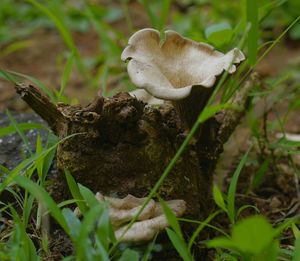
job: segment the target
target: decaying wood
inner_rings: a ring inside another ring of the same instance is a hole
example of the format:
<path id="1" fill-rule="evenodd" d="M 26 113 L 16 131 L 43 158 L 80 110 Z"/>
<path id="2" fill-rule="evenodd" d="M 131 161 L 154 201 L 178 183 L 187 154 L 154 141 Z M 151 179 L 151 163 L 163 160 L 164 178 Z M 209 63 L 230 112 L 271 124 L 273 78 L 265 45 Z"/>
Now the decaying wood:
<path id="1" fill-rule="evenodd" d="M 171 104 L 165 104 L 158 107 L 148 105 L 126 93 L 119 93 L 111 98 L 107 98 L 97 95 L 92 103 L 85 107 L 79 105 L 73 106 L 65 104 L 54 104 L 40 91 L 32 85 L 17 85 L 16 90 L 27 103 L 47 122 L 56 135 L 63 138 L 75 133 L 79 133 L 59 144 L 57 151 L 57 165 L 61 173 L 59 180 L 54 181 L 55 185 L 52 193 L 57 200 L 65 199 L 67 189 L 63 171 L 67 168 L 78 182 L 88 187 L 95 192 L 100 191 L 103 195 L 122 197 L 131 194 L 137 197 L 145 197 L 157 181 L 181 144 L 185 135 L 185 127 Z M 213 172 L 224 144 L 238 123 L 245 110 L 244 109 L 247 102 L 247 94 L 252 84 L 247 83 L 233 98 L 233 103 L 239 105 L 240 110 L 228 110 L 221 112 L 203 124 L 200 135 L 188 147 L 160 188 L 159 193 L 164 199 L 184 199 L 187 204 L 187 216 L 195 218 L 207 216 L 211 206 L 211 189 Z"/>
<path id="2" fill-rule="evenodd" d="M 62 128 L 60 127 L 65 124 L 63 115 L 59 112 L 55 104 L 54 104 L 42 93 L 36 88 L 31 85 L 20 84 L 16 85 L 16 91 L 27 104 L 39 115 L 49 124 L 50 128 L 56 132 L 57 132 L 57 128 L 58 129 Z"/>

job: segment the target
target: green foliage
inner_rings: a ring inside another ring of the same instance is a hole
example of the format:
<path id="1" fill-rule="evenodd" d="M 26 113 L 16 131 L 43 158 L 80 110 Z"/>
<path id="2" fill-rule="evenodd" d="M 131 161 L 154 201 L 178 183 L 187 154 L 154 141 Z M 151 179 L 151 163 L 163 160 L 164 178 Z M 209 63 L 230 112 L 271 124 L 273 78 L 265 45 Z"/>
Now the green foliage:
<path id="1" fill-rule="evenodd" d="M 168 228 L 166 230 L 169 237 L 173 245 L 181 257 L 184 261 L 190 261 L 194 260 L 189 253 L 187 248 L 185 244 L 179 236 L 172 230 Z"/>
<path id="2" fill-rule="evenodd" d="M 193 260 L 193 259 L 190 253 L 183 237 L 183 235 L 179 224 L 175 215 L 166 203 L 161 199 L 160 198 L 160 203 L 163 209 L 165 215 L 168 221 L 168 222 L 173 230 L 167 228 L 166 231 L 170 240 L 177 251 L 184 261 L 189 261 Z"/>
<path id="3" fill-rule="evenodd" d="M 164 28 L 167 21 L 168 16 L 171 2 L 171 0 L 158 1 L 140 0 L 140 1 L 143 5 L 150 20 L 152 27 L 156 28 L 157 30 L 162 31 Z"/>
<path id="4" fill-rule="evenodd" d="M 76 203 L 78 206 L 82 214 L 83 212 L 83 214 L 87 211 L 87 207 L 86 205 L 83 201 L 84 199 L 80 192 L 80 191 L 77 184 L 74 179 L 71 175 L 69 171 L 67 170 L 65 170 L 65 174 L 68 186 L 73 197 L 73 198 L 77 200 Z"/>
<path id="5" fill-rule="evenodd" d="M 220 24 L 215 24 L 210 26 L 205 29 L 205 35 L 208 41 L 212 44 L 217 47 L 221 47 L 226 44 L 228 44 L 231 39 L 233 35 L 233 31 L 231 27 L 228 23 L 218 23 Z"/>
<path id="6" fill-rule="evenodd" d="M 2 50 L 0 52 L 0 58 L 4 57 L 10 54 L 20 50 L 25 49 L 31 46 L 32 46 L 33 42 L 29 40 L 21 40 L 12 43 L 7 46 Z"/>
<path id="7" fill-rule="evenodd" d="M 238 179 L 242 169 L 245 164 L 249 153 L 251 149 L 251 147 L 250 147 L 239 163 L 239 164 L 236 170 L 233 175 L 228 191 L 228 196 L 227 194 L 228 200 L 227 198 L 228 208 L 228 215 L 231 222 L 234 223 L 236 218 L 235 202 L 235 198 L 237 186 Z"/>
<path id="8" fill-rule="evenodd" d="M 227 212 L 227 207 L 221 191 L 219 189 L 215 183 L 213 186 L 213 198 L 216 204 L 225 212 Z"/>
<path id="9" fill-rule="evenodd" d="M 256 173 L 252 181 L 251 188 L 253 190 L 259 187 L 259 186 L 262 182 L 265 174 L 268 168 L 270 163 L 270 159 L 266 159 L 261 165 L 260 167 Z"/>
<path id="10" fill-rule="evenodd" d="M 1 260 L 5 261 L 16 260 L 28 260 L 37 261 L 41 260 L 35 248 L 34 244 L 29 236 L 26 231 L 26 227 L 18 215 L 16 211 L 13 207 L 10 207 L 10 211 L 12 215 L 14 223 L 14 226 L 8 242 L 4 247 L 4 249 L 0 249 L 0 256 Z"/>
<path id="11" fill-rule="evenodd" d="M 105 205 L 98 202 L 91 207 L 85 212 L 82 220 L 75 216 L 74 212 L 67 208 L 61 210 L 45 190 L 39 185 L 24 176 L 18 176 L 14 179 L 17 184 L 35 197 L 37 201 L 42 203 L 59 224 L 70 237 L 74 245 L 76 251 L 75 255 L 77 260 L 110 260 L 108 255 L 109 243 L 115 240 L 113 231 L 109 221 L 108 209 Z M 7 252 L 1 252 L 3 260 L 40 260 L 38 256 L 35 248 L 25 230 L 24 222 L 20 218 L 14 210 L 11 210 L 15 219 L 17 219 L 16 226 L 12 235 L 13 247 L 9 245 L 7 247 Z M 87 197 L 83 197 L 85 200 L 90 201 L 88 189 L 80 185 L 81 189 Z M 5 259 L 4 257 L 8 256 L 11 251 L 16 257 L 12 259 Z M 29 201 L 25 204 L 29 206 Z M 19 257 L 23 255 L 24 259 Z M 22 232 L 18 232 L 20 228 Z M 19 235 L 16 239 L 15 235 Z M 20 245 L 21 240 L 23 243 Z"/>
<path id="12" fill-rule="evenodd" d="M 246 0 L 246 14 L 247 22 L 251 25 L 250 29 L 248 33 L 248 50 L 249 62 L 251 66 L 255 65 L 256 61 L 258 46 L 259 29 L 258 12 L 258 4 L 257 0 Z"/>
<path id="13" fill-rule="evenodd" d="M 52 215 L 61 226 L 67 233 L 69 233 L 69 229 L 65 220 L 60 210 L 57 206 L 55 202 L 53 200 L 44 189 L 34 182 L 23 176 L 18 176 L 13 179 L 17 182 L 18 185 L 22 187 L 35 196 L 35 198 L 44 203 L 49 211 L 50 211 Z"/>
<path id="14" fill-rule="evenodd" d="M 0 70 L 0 78 L 2 78 L 11 82 L 16 85 L 19 81 L 20 83 L 19 78 L 23 78 L 33 83 L 39 88 L 46 94 L 47 94 L 51 101 L 56 101 L 56 98 L 52 92 L 47 86 L 37 79 L 31 76 L 20 73 L 19 72 L 9 71 Z"/>
<path id="15" fill-rule="evenodd" d="M 175 232 L 180 239 L 180 240 L 184 241 L 181 229 L 179 224 L 175 215 L 166 203 L 161 199 L 160 198 L 160 203 L 163 209 L 163 211 L 171 227 Z"/>
<path id="16" fill-rule="evenodd" d="M 201 232 L 205 227 L 209 227 L 209 223 L 220 213 L 220 211 L 216 211 L 207 217 L 204 221 L 205 222 L 200 222 L 199 226 L 198 227 L 194 232 L 189 241 L 188 246 L 188 250 L 190 251 L 192 250 L 192 246 L 194 243 L 196 239 Z M 222 230 L 221 232 L 223 232 Z"/>
<path id="17" fill-rule="evenodd" d="M 243 260 L 250 260 L 257 261 L 261 260 L 276 261 L 279 248 L 278 242 L 275 238 L 276 234 L 276 231 L 263 216 L 253 216 L 239 222 L 233 226 L 232 230 L 232 234 L 231 238 L 221 237 L 210 240 L 207 244 L 208 247 L 219 248 L 225 248 L 233 251 L 237 251 Z"/>
<path id="18" fill-rule="evenodd" d="M 72 69 L 73 64 L 74 60 L 74 54 L 73 51 L 67 60 L 66 65 L 65 65 L 62 77 L 61 83 L 60 90 L 57 96 L 58 96 L 58 101 L 60 101 L 66 87 L 69 80 Z"/>
<path id="19" fill-rule="evenodd" d="M 11 123 L 11 124 L 14 128 L 21 138 L 27 149 L 30 154 L 32 155 L 32 150 L 28 140 L 24 133 L 22 129 L 19 128 L 17 123 L 11 113 L 7 110 L 6 113 Z"/>
<path id="20" fill-rule="evenodd" d="M 120 259 L 118 260 L 121 261 L 138 261 L 139 259 L 139 254 L 135 251 L 130 249 L 126 249 L 123 253 Z"/>
<path id="21" fill-rule="evenodd" d="M 252 147 L 252 145 L 247 151 L 239 163 L 239 164 L 232 177 L 228 191 L 227 198 L 227 204 L 221 192 L 218 187 L 214 184 L 213 191 L 213 197 L 216 204 L 228 215 L 229 219 L 232 224 L 235 223 L 236 219 L 238 215 L 236 214 L 241 211 L 239 209 L 237 212 L 235 205 L 235 199 L 238 180 L 242 169 L 246 162 L 249 153 Z"/>
<path id="22" fill-rule="evenodd" d="M 295 261 L 300 260 L 300 238 L 299 235 L 295 242 L 295 247 L 293 255 L 292 261 Z"/>

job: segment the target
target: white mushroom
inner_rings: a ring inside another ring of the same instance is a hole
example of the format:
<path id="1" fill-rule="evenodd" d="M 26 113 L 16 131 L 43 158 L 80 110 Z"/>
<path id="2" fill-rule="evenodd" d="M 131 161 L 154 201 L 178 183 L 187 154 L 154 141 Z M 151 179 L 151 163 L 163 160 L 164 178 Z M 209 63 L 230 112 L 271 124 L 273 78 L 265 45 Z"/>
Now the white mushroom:
<path id="1" fill-rule="evenodd" d="M 156 98 L 153 96 L 149 94 L 149 93 L 142 89 L 137 89 L 128 93 L 130 94 L 130 95 L 137 98 L 137 99 L 149 104 L 154 105 L 160 105 L 164 103 L 164 100 Z"/>
<path id="2" fill-rule="evenodd" d="M 147 198 L 139 198 L 129 195 L 122 199 L 109 197 L 104 196 L 98 192 L 95 196 L 98 201 L 104 201 L 108 202 L 109 208 L 109 218 L 115 230 L 115 237 L 123 242 L 133 242 L 137 243 L 151 240 L 159 232 L 169 226 L 168 222 L 159 203 L 152 200 L 148 203 L 137 219 L 137 221 L 127 231 L 127 226 L 131 219 L 135 217 L 139 211 L 146 199 Z M 171 200 L 166 202 L 166 203 L 177 217 L 179 217 L 183 215 L 186 209 L 186 204 L 184 200 Z M 82 216 L 78 207 L 73 212 L 78 216 Z"/>
<path id="3" fill-rule="evenodd" d="M 115 231 L 115 235 L 117 239 L 119 239 L 123 242 L 135 242 L 137 243 L 145 241 L 149 241 L 153 239 L 155 235 L 165 229 L 169 224 L 160 204 L 161 203 L 155 202 L 155 211 L 151 213 L 151 217 L 142 219 L 140 218 L 141 221 L 136 222 L 132 225 L 130 229 L 127 230 L 127 225 L 122 226 Z M 177 218 L 183 215 L 186 209 L 186 204 L 184 200 L 171 200 L 165 202 L 173 212 Z"/>
<path id="4" fill-rule="evenodd" d="M 205 97 L 200 98 L 196 103 L 200 107 L 192 109 L 197 111 L 197 115 L 205 105 L 218 76 L 226 69 L 230 75 L 236 71 L 236 65 L 246 58 L 239 49 L 235 48 L 225 54 L 218 51 L 208 44 L 198 42 L 185 38 L 173 31 L 169 30 L 165 32 L 165 36 L 162 42 L 159 31 L 152 29 L 142 29 L 131 36 L 128 42 L 128 46 L 124 50 L 121 56 L 123 61 L 129 61 L 127 67 L 129 76 L 131 80 L 136 86 L 145 90 L 154 97 L 161 99 L 175 101 L 186 99 L 191 95 L 195 96 L 199 95 L 198 91 L 193 91 L 194 87 L 200 90 L 200 96 L 203 92 Z M 182 103 L 178 106 L 181 107 Z"/>
<path id="5" fill-rule="evenodd" d="M 289 141 L 298 142 L 300 142 L 300 134 L 284 133 L 277 133 L 276 136 L 276 138 L 285 138 Z"/>

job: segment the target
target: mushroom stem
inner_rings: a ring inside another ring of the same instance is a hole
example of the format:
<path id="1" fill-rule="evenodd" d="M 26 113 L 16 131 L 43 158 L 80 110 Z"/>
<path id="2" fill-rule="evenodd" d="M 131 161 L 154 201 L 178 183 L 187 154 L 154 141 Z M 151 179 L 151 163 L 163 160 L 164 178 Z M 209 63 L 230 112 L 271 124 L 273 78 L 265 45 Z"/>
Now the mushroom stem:
<path id="1" fill-rule="evenodd" d="M 175 109 L 178 113 L 181 120 L 183 124 L 186 129 L 191 129 L 197 119 L 199 115 L 206 105 L 214 89 L 215 88 L 208 88 L 200 86 L 193 86 L 193 87 L 189 96 L 185 98 L 180 100 L 176 100 L 172 101 L 172 103 Z"/>

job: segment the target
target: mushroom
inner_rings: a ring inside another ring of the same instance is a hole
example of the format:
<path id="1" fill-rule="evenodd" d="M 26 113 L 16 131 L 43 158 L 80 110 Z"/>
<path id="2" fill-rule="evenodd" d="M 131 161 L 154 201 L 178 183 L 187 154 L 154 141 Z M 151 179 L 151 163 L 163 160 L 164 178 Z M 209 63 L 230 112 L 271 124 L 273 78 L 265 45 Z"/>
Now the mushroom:
<path id="1" fill-rule="evenodd" d="M 169 226 L 168 220 L 164 214 L 162 208 L 159 203 L 155 202 L 155 208 L 150 217 L 134 223 L 128 230 L 127 228 L 127 224 L 120 227 L 115 231 L 115 235 L 117 239 L 119 239 L 123 242 L 131 242 L 138 243 L 152 240 L 156 234 L 160 232 Z M 184 200 L 170 200 L 165 202 L 173 212 L 177 218 L 183 215 L 186 209 L 186 204 Z"/>
<path id="2" fill-rule="evenodd" d="M 149 93 L 142 89 L 137 89 L 128 93 L 130 94 L 130 95 L 137 98 L 137 99 L 142 101 L 151 105 L 160 105 L 164 103 L 164 100 L 156 98 L 153 96 L 149 94 Z"/>
<path id="3" fill-rule="evenodd" d="M 159 31 L 147 28 L 134 33 L 129 39 L 127 47 L 123 51 L 121 57 L 122 61 L 128 61 L 127 68 L 130 79 L 137 87 L 143 89 L 156 98 L 171 101 L 188 129 L 192 126 L 198 115 L 205 106 L 214 88 L 217 78 L 225 69 L 230 75 L 236 71 L 236 65 L 246 58 L 239 49 L 235 48 L 225 54 L 218 51 L 208 44 L 194 41 L 181 36 L 177 32 L 169 30 L 165 32 L 164 39 L 161 39 Z"/>
<path id="4" fill-rule="evenodd" d="M 147 198 L 138 198 L 129 194 L 123 199 L 104 196 L 101 193 L 97 192 L 95 196 L 100 203 L 104 201 L 108 202 L 110 221 L 115 231 L 115 235 L 118 240 L 125 242 L 139 243 L 152 240 L 157 233 L 169 226 L 168 221 L 159 203 L 151 199 L 149 203 L 145 207 L 138 217 L 136 222 L 128 229 L 128 224 L 132 218 L 136 216 L 143 204 Z M 170 200 L 165 202 L 177 217 L 179 217 L 183 215 L 186 209 L 186 202 L 183 200 Z M 82 216 L 78 207 L 74 210 L 75 216 Z"/>
<path id="5" fill-rule="evenodd" d="M 289 141 L 296 142 L 300 142 L 300 134 L 284 133 L 277 133 L 276 136 L 276 138 L 280 138 L 278 139 L 284 138 Z"/>

